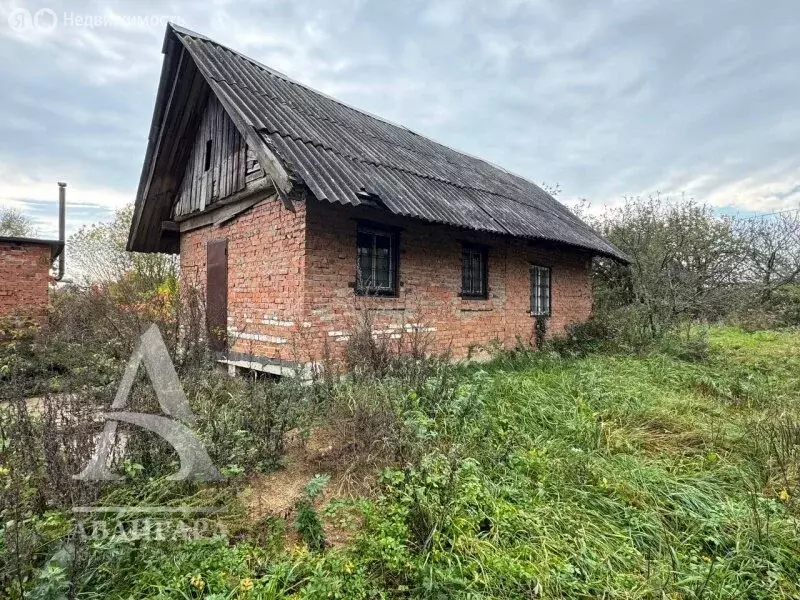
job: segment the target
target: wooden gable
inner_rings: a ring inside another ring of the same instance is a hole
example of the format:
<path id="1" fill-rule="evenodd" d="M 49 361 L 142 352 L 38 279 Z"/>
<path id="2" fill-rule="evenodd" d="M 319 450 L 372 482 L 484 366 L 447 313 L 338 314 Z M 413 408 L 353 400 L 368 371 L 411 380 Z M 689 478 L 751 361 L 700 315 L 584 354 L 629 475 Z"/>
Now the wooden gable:
<path id="1" fill-rule="evenodd" d="M 173 212 L 174 217 L 180 217 L 206 209 L 218 201 L 245 189 L 247 181 L 251 181 L 263 173 L 253 153 L 248 151 L 246 143 L 214 94 L 210 94 L 203 112 L 184 171 L 182 181 L 175 200 Z"/>

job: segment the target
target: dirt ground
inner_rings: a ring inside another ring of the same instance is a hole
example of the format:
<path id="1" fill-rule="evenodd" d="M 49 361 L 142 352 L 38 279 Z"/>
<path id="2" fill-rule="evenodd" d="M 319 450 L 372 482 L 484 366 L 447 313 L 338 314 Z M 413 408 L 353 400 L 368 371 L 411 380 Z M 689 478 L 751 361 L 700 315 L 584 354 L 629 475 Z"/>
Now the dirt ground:
<path id="1" fill-rule="evenodd" d="M 362 468 L 362 458 L 352 448 L 352 443 L 342 437 L 341 433 L 329 426 L 321 426 L 311 430 L 305 440 L 296 429 L 288 433 L 283 467 L 271 473 L 257 475 L 251 478 L 248 488 L 242 497 L 250 518 L 254 523 L 269 516 L 275 516 L 284 519 L 287 525 L 286 529 L 285 544 L 289 547 L 301 544 L 293 528 L 295 502 L 302 498 L 304 486 L 316 475 L 329 475 L 330 479 L 316 504 L 320 512 L 333 500 L 368 494 L 372 482 L 364 477 L 367 469 Z M 352 535 L 354 531 L 345 529 L 323 517 L 326 540 L 330 546 L 343 545 Z"/>

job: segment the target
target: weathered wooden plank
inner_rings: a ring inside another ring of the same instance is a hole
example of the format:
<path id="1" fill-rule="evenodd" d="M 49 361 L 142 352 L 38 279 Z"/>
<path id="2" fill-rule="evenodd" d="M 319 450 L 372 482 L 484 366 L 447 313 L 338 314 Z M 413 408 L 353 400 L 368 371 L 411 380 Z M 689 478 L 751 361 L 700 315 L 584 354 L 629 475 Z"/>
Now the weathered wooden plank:
<path id="1" fill-rule="evenodd" d="M 276 184 L 283 193 L 287 195 L 293 186 L 293 182 L 286 170 L 256 130 L 239 111 L 240 107 L 235 99 L 231 98 L 223 86 L 217 85 L 211 81 L 214 91 L 245 142 L 253 148 L 260 163 L 265 172 Z"/>
<path id="2" fill-rule="evenodd" d="M 197 183 L 199 163 L 200 159 L 197 150 L 198 145 L 197 140 L 203 137 L 203 119 L 205 112 L 205 108 L 198 125 L 198 130 L 195 135 L 195 140 L 192 146 L 191 159 L 191 166 L 188 171 L 187 176 L 191 184 L 191 190 L 190 203 L 191 211 L 199 210 L 199 187 Z"/>
<path id="3" fill-rule="evenodd" d="M 227 143 L 226 149 L 227 157 L 226 166 L 227 188 L 226 190 L 229 195 L 235 191 L 235 181 L 233 177 L 233 167 L 235 159 L 236 147 L 236 141 L 239 135 L 230 119 L 226 117 L 226 125 Z"/>
<path id="4" fill-rule="evenodd" d="M 247 169 L 245 177 L 245 185 L 250 186 L 254 182 L 266 177 L 252 149 L 248 145 L 247 150 Z"/>
<path id="5" fill-rule="evenodd" d="M 190 210 L 194 211 L 199 209 L 199 195 L 197 183 L 197 174 L 199 157 L 197 151 L 197 139 L 202 137 L 202 119 L 198 126 L 198 131 L 195 138 L 195 142 L 192 147 L 191 160 L 191 167 L 188 172 L 187 175 L 191 184 Z"/>
<path id="6" fill-rule="evenodd" d="M 247 146 L 246 142 L 240 138 L 239 164 L 237 166 L 237 190 L 243 189 L 245 185 L 246 164 Z"/>
<path id="7" fill-rule="evenodd" d="M 212 191 L 211 187 L 211 167 L 210 162 L 211 158 L 210 154 L 213 150 L 213 141 L 212 137 L 213 121 L 213 108 L 207 112 L 205 120 L 204 137 L 202 144 L 201 178 L 202 184 L 202 208 L 209 206 L 211 202 Z M 205 169 L 206 155 L 209 154 L 209 168 Z M 212 141 L 211 147 L 207 148 L 207 141 Z M 213 105 L 213 95 L 209 100 L 210 105 Z"/>
<path id="8" fill-rule="evenodd" d="M 228 161 L 226 167 L 227 171 L 228 183 L 227 192 L 230 194 L 236 191 L 235 171 L 236 151 L 237 142 L 239 135 L 232 123 L 229 119 L 228 126 Z"/>
<path id="9" fill-rule="evenodd" d="M 177 195 L 174 215 L 179 216 L 204 210 L 215 203 L 244 189 L 249 182 L 259 179 L 260 167 L 255 164 L 254 154 L 248 148 L 223 106 L 214 95 L 210 94 L 199 120 L 194 140 L 190 146 L 183 177 Z M 211 161 L 209 171 L 205 169 L 206 143 L 211 140 Z M 254 177 L 247 177 L 248 169 L 253 169 Z"/>
<path id="10" fill-rule="evenodd" d="M 233 216 L 237 216 L 243 206 L 253 206 L 263 201 L 274 200 L 276 196 L 274 188 L 270 182 L 264 179 L 252 188 L 248 188 L 221 201 L 203 212 L 176 217 L 181 233 L 229 220 Z M 250 204 L 250 200 L 256 200 L 255 204 Z"/>
<path id="11" fill-rule="evenodd" d="M 224 198 L 227 194 L 226 171 L 226 155 L 227 151 L 225 146 L 226 140 L 226 120 L 221 105 L 219 105 L 219 112 L 220 116 L 219 121 L 219 130 L 217 135 L 218 139 L 217 142 L 219 146 L 219 199 Z"/>
<path id="12" fill-rule="evenodd" d="M 240 151 L 241 139 L 238 135 L 234 139 L 233 155 L 233 159 L 231 167 L 232 185 L 232 190 L 239 190 L 238 173 L 238 166 L 240 158 Z"/>
<path id="13" fill-rule="evenodd" d="M 181 181 L 176 182 L 176 187 L 183 187 L 182 194 L 187 211 L 191 207 L 191 203 L 193 187 L 191 179 L 187 179 L 186 174 L 188 170 L 190 178 L 193 174 L 195 169 L 189 167 L 193 162 L 194 145 L 187 143 L 186 136 L 191 135 L 196 135 L 205 107 L 210 92 L 203 78 L 195 68 L 191 82 L 187 85 L 188 91 L 186 108 L 177 119 L 178 123 L 176 128 L 170 135 L 174 136 L 172 147 L 169 153 L 168 162 L 174 170 L 176 177 L 181 177 Z"/>
<path id="14" fill-rule="evenodd" d="M 239 143 L 242 139 L 237 136 L 233 137 L 233 152 L 231 156 L 233 159 L 230 164 L 231 174 L 231 190 L 235 190 L 239 188 L 239 183 L 236 178 L 236 174 L 239 161 Z"/>
<path id="15" fill-rule="evenodd" d="M 221 137 L 224 130 L 224 116 L 219 103 L 214 96 L 215 113 L 214 142 L 214 158 L 213 191 L 212 195 L 214 201 L 224 196 L 224 191 L 221 187 L 222 173 L 222 164 L 224 155 Z"/>

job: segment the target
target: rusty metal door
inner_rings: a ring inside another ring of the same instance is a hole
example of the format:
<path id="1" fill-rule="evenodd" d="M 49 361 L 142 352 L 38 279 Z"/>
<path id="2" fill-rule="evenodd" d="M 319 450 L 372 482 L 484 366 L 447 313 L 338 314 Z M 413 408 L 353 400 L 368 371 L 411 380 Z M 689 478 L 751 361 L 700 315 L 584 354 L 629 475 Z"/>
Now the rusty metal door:
<path id="1" fill-rule="evenodd" d="M 207 242 L 207 302 L 206 313 L 207 327 L 211 349 L 215 351 L 224 351 L 227 346 L 227 299 L 228 281 L 227 240 L 216 240 Z"/>

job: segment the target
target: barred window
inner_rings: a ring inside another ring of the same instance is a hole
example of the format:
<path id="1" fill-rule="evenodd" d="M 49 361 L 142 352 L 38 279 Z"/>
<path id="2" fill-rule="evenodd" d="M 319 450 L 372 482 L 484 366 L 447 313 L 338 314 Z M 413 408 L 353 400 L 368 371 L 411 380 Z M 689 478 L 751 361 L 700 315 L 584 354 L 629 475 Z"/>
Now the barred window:
<path id="1" fill-rule="evenodd" d="M 462 246 L 462 286 L 461 295 L 466 298 L 483 299 L 488 299 L 488 253 L 486 248 L 466 244 Z"/>
<path id="2" fill-rule="evenodd" d="M 398 232 L 373 227 L 365 227 L 359 226 L 357 234 L 357 293 L 363 295 L 396 295 L 397 291 L 398 253 Z"/>
<path id="3" fill-rule="evenodd" d="M 531 316 L 549 316 L 551 313 L 551 268 L 531 265 L 530 269 L 531 279 Z"/>

